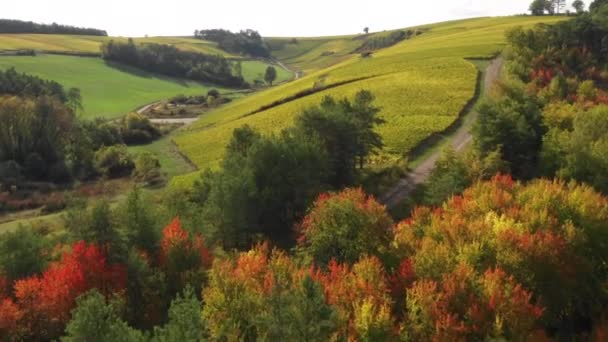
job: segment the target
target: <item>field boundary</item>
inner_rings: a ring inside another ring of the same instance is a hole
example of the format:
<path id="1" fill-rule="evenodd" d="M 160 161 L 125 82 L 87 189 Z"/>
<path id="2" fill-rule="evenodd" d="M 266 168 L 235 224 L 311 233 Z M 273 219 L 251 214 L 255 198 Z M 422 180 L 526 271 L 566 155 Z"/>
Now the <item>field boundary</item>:
<path id="1" fill-rule="evenodd" d="M 306 89 L 289 96 L 273 102 L 267 105 L 264 105 L 253 111 L 243 115 L 237 118 L 238 119 L 244 118 L 279 106 L 323 91 L 349 84 L 377 77 L 380 77 L 376 75 L 373 76 L 361 77 L 344 81 L 337 82 L 323 87 Z"/>

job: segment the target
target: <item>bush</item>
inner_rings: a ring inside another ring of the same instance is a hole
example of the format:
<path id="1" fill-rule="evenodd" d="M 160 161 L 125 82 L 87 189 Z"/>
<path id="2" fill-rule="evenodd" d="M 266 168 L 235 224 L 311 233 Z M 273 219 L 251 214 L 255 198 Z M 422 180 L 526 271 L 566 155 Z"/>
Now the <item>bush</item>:
<path id="1" fill-rule="evenodd" d="M 142 153 L 138 154 L 135 160 L 135 167 L 133 172 L 133 176 L 137 181 L 147 183 L 145 184 L 151 185 L 159 183 L 162 180 L 160 168 L 161 167 L 160 163 L 158 159 L 153 153 L 147 152 Z"/>
<path id="2" fill-rule="evenodd" d="M 68 182 L 72 179 L 72 175 L 67 165 L 63 161 L 59 161 L 51 166 L 48 173 L 48 177 L 50 181 L 58 183 L 64 183 Z"/>
<path id="3" fill-rule="evenodd" d="M 15 185 L 22 179 L 21 166 L 17 162 L 13 160 L 2 162 L 0 164 L 0 191 L 3 187 L 7 188 L 11 186 Z"/>
<path id="4" fill-rule="evenodd" d="M 220 92 L 216 89 L 210 89 L 207 93 L 207 97 L 213 97 L 215 98 L 220 97 Z"/>
<path id="5" fill-rule="evenodd" d="M 95 167 L 99 173 L 103 175 L 104 177 L 113 178 L 124 176 L 130 174 L 134 168 L 134 164 L 131 156 L 128 152 L 125 145 L 113 145 L 115 146 L 105 147 L 95 153 Z"/>

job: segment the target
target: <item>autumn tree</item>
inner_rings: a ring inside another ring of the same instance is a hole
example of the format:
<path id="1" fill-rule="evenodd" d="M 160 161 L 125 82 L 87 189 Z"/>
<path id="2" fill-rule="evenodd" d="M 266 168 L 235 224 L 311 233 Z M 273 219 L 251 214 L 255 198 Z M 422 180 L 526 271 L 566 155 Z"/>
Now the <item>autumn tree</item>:
<path id="1" fill-rule="evenodd" d="M 172 298 L 181 291 L 188 285 L 192 286 L 197 292 L 202 288 L 204 277 L 204 270 L 209 268 L 212 264 L 213 258 L 212 253 L 206 248 L 202 235 L 192 235 L 183 229 L 179 218 L 175 218 L 172 222 L 163 229 L 159 255 L 159 262 L 166 275 L 168 280 L 167 285 L 168 298 Z"/>
<path id="2" fill-rule="evenodd" d="M 515 339 L 526 335 L 536 323 L 562 336 L 579 333 L 589 326 L 607 300 L 601 289 L 603 281 L 608 275 L 603 269 L 602 263 L 608 256 L 602 242 L 608 234 L 604 223 L 608 216 L 608 199 L 595 192 L 589 186 L 557 181 L 537 180 L 527 185 L 517 183 L 507 176 L 496 176 L 492 181 L 478 183 L 448 201 L 440 209 L 422 207 L 415 210 L 411 219 L 405 220 L 396 227 L 394 240 L 395 254 L 411 262 L 407 291 L 407 315 L 406 326 L 411 326 L 418 336 L 440 336 L 444 339 L 499 335 Z M 450 286 L 448 282 L 470 286 L 455 298 L 459 305 L 442 302 L 446 293 L 459 288 Z M 426 314 L 421 326 L 416 327 L 422 319 L 412 314 L 425 310 L 442 312 L 429 321 Z M 493 285 L 486 290 L 497 294 L 481 297 L 475 288 Z M 449 323 L 450 328 L 439 335 L 438 324 Z M 493 325 L 493 317 L 501 317 L 501 329 Z M 521 315 L 505 315 L 516 308 L 524 310 Z M 420 303 L 411 302 L 411 298 L 419 298 Z M 497 311 L 503 304 L 505 312 Z"/>
<path id="3" fill-rule="evenodd" d="M 392 221 L 384 207 L 373 198 L 367 195 L 360 189 L 348 189 L 336 194 L 322 194 L 313 205 L 309 213 L 303 220 L 299 228 L 298 251 L 306 260 L 312 261 L 318 265 L 327 265 L 332 259 L 340 262 L 353 263 L 365 255 L 383 256 L 388 242 Z"/>

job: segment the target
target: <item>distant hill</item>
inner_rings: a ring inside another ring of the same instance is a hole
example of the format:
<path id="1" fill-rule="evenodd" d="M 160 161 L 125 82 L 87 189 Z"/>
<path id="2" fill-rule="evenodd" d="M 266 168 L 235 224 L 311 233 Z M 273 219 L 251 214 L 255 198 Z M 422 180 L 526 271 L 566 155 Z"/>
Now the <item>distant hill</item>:
<path id="1" fill-rule="evenodd" d="M 40 24 L 29 21 L 25 21 L 9 19 L 0 19 L 0 33 L 31 33 L 54 34 L 86 35 L 101 36 L 107 36 L 107 31 L 93 28 L 85 28 L 66 25 L 61 25 L 56 23 L 48 24 Z"/>

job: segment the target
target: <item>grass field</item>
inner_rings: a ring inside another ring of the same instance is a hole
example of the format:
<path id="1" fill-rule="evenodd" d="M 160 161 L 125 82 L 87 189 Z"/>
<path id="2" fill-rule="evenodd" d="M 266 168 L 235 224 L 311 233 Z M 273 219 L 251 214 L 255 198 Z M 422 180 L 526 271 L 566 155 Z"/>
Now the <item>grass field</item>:
<path id="1" fill-rule="evenodd" d="M 0 34 L 0 51 L 26 49 L 31 49 L 50 52 L 72 52 L 99 53 L 101 43 L 111 39 L 122 41 L 126 41 L 127 38 L 121 37 L 108 37 L 94 36 L 72 35 L 29 34 L 28 34 Z M 237 57 L 218 48 L 216 43 L 192 38 L 176 37 L 148 37 L 146 38 L 135 38 L 136 43 L 153 43 L 173 45 L 183 50 L 199 52 L 209 54 L 218 54 L 230 58 Z"/>
<path id="2" fill-rule="evenodd" d="M 17 71 L 36 75 L 45 79 L 55 80 L 66 87 L 77 87 L 81 89 L 85 110 L 84 117 L 104 117 L 111 118 L 120 116 L 145 104 L 170 97 L 179 94 L 196 95 L 205 93 L 214 86 L 167 77 L 124 66 L 114 67 L 107 64 L 100 58 L 63 56 L 59 55 L 39 55 L 35 57 L 19 56 L 0 56 L 0 69 L 15 67 Z"/>
<path id="3" fill-rule="evenodd" d="M 251 83 L 256 79 L 264 81 L 265 72 L 269 64 L 261 61 L 243 61 L 242 66 L 243 76 L 245 80 Z M 287 81 L 293 79 L 293 74 L 290 72 L 278 66 L 274 66 L 277 72 L 277 78 L 275 81 L 276 84 Z"/>
<path id="4" fill-rule="evenodd" d="M 387 145 L 377 162 L 381 164 L 400 158 L 425 138 L 434 133 L 442 131 L 451 124 L 474 94 L 476 83 L 477 69 L 464 58 L 489 58 L 497 54 L 504 46 L 504 33 L 510 28 L 517 26 L 530 26 L 540 22 L 554 22 L 563 18 L 545 17 L 505 17 L 462 20 L 426 26 L 429 30 L 422 35 L 377 52 L 370 59 L 353 56 L 338 64 L 306 76 L 296 81 L 250 96 L 205 115 L 186 132 L 176 137 L 175 141 L 183 152 L 200 168 L 217 166 L 223 155 L 224 147 L 230 138 L 233 128 L 248 124 L 268 134 L 289 126 L 300 111 L 310 105 L 317 104 L 324 95 L 350 96 L 360 89 L 370 89 L 377 97 L 377 105 L 382 106 L 382 115 L 387 122 L 379 130 Z M 353 82 L 286 103 L 253 115 L 247 115 L 262 106 L 287 97 L 321 82 L 326 86 L 349 81 Z"/>

